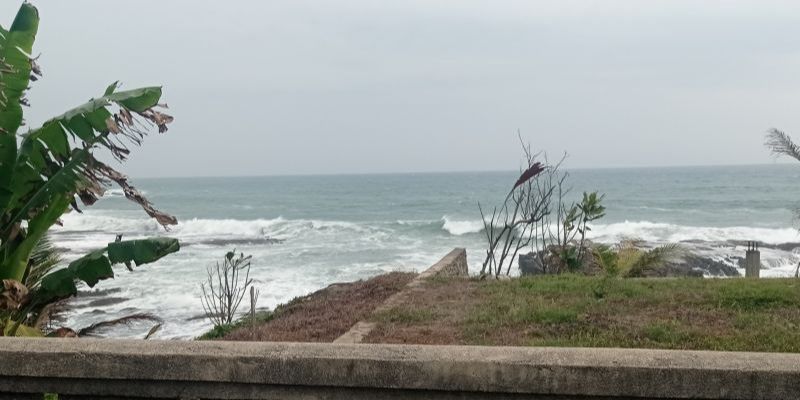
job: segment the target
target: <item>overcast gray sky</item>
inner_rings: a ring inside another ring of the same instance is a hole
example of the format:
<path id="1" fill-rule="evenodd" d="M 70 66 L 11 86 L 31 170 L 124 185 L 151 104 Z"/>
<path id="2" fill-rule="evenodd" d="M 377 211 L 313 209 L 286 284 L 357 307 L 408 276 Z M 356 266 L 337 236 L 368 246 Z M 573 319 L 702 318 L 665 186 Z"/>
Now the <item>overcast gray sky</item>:
<path id="1" fill-rule="evenodd" d="M 167 135 L 150 137 L 122 170 L 134 176 L 193 176 L 484 170 L 509 170 L 518 167 L 517 129 L 538 149 L 570 153 L 569 167 L 601 167 L 773 163 L 762 144 L 764 131 L 772 126 L 800 135 L 800 2 L 671 1 L 431 1 L 166 1 L 36 0 L 42 20 L 36 46 L 45 77 L 33 86 L 28 120 L 33 125 L 101 93 L 107 84 L 120 79 L 126 88 L 162 84 L 175 121 Z M 7 28 L 20 2 L 4 0 L 0 7 Z"/>

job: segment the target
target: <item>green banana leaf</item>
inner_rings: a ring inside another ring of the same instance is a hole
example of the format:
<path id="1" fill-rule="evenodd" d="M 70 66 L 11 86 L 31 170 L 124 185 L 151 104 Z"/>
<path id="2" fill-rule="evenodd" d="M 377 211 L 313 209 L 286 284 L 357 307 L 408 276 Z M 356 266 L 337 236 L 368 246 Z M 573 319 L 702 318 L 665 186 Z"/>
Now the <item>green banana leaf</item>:
<path id="1" fill-rule="evenodd" d="M 93 251 L 70 263 L 67 267 L 53 272 L 43 278 L 40 287 L 33 295 L 33 301 L 37 304 L 45 304 L 77 294 L 76 282 L 81 281 L 92 287 L 100 281 L 114 277 L 113 264 L 134 262 L 137 266 L 154 262 L 167 255 L 178 251 L 181 248 L 177 239 L 160 237 L 135 240 L 122 241 L 109 243 L 107 247 Z"/>
<path id="2" fill-rule="evenodd" d="M 22 122 L 23 116 L 21 102 L 29 83 L 32 63 L 30 57 L 34 40 L 38 29 L 38 10 L 28 3 L 23 3 L 19 10 L 17 15 L 9 30 L 0 27 L 0 71 L 0 133 L 0 209 L 4 208 L 11 198 L 13 192 L 11 185 L 17 153 L 16 133 Z"/>
<path id="3" fill-rule="evenodd" d="M 42 127 L 23 135 L 16 163 L 16 173 L 18 177 L 11 188 L 14 195 L 10 205 L 17 209 L 16 219 L 50 201 L 50 193 L 77 192 L 82 189 L 93 188 L 103 173 L 93 167 L 101 164 L 91 156 L 90 150 L 94 146 L 102 146 L 110 150 L 121 161 L 127 156 L 128 150 L 116 143 L 110 135 L 119 142 L 118 134 L 138 144 L 144 134 L 132 125 L 136 122 L 130 111 L 139 112 L 148 110 L 156 105 L 161 95 L 161 87 L 150 87 L 114 93 L 115 84 L 105 91 L 111 93 L 90 101 L 44 123 Z M 69 137 L 84 144 L 77 149 L 69 151 Z M 109 108 L 116 104 L 122 111 L 117 115 L 112 115 Z M 161 123 L 172 119 L 161 113 L 158 119 Z"/>
<path id="4" fill-rule="evenodd" d="M 17 323 L 10 319 L 7 319 L 2 326 L 2 336 L 30 337 L 44 337 L 44 334 L 38 329 L 22 324 Z"/>
<path id="5" fill-rule="evenodd" d="M 0 238 L 6 238 L 25 220 L 41 219 L 37 225 L 43 229 L 33 229 L 34 224 L 30 223 L 26 236 L 6 258 L 8 267 L 0 272 L 0 277 L 16 278 L 24 273 L 27 257 L 35 244 L 69 207 L 77 208 L 73 197 L 78 194 L 85 204 L 92 204 L 101 196 L 106 183 L 113 180 L 124 189 L 127 197 L 140 205 L 146 213 L 165 226 L 177 223 L 175 218 L 157 210 L 127 182 L 127 178 L 92 156 L 91 149 L 95 146 L 104 146 L 119 158 L 123 160 L 128 150 L 109 139 L 109 135 L 124 135 L 137 143 L 144 134 L 136 127 L 142 124 L 129 112 L 147 112 L 144 117 L 161 128 L 171 121 L 170 117 L 152 110 L 161 96 L 161 89 L 157 87 L 145 88 L 115 93 L 116 84 L 112 84 L 106 91 L 103 97 L 88 102 L 46 122 L 43 126 L 24 135 L 18 154 L 11 189 L 12 195 L 6 210 L 10 214 L 0 231 Z M 70 151 L 68 136 L 83 142 L 83 146 Z M 115 103 L 121 111 L 113 117 L 107 107 Z M 8 240 L 0 244 L 0 250 L 13 244 Z M 60 205 L 58 210 L 52 210 L 54 204 Z M 64 195 L 68 196 L 67 203 L 63 205 Z"/>
<path id="6" fill-rule="evenodd" d="M 178 223 L 175 218 L 156 209 L 122 174 L 95 158 L 94 150 L 106 149 L 119 161 L 126 159 L 129 153 L 128 144 L 139 145 L 152 126 L 160 132 L 166 131 L 172 117 L 160 111 L 161 87 L 149 87 L 119 92 L 117 82 L 108 86 L 102 95 L 47 121 L 40 127 L 18 136 L 23 119 L 22 105 L 29 105 L 24 95 L 31 81 L 35 81 L 41 74 L 32 53 L 39 23 L 38 10 L 30 4 L 23 2 L 9 30 L 0 26 L 0 279 L 20 280 L 25 277 L 31 252 L 52 225 L 71 208 L 79 212 L 78 199 L 85 205 L 91 205 L 101 197 L 106 187 L 114 183 L 122 188 L 126 198 L 139 204 L 147 214 L 165 227 Z M 48 279 L 49 294 L 56 297 L 74 292 L 74 280 L 82 280 L 92 285 L 99 280 L 114 276 L 109 265 L 118 262 L 146 263 L 157 259 L 166 247 L 153 249 L 147 244 L 132 244 L 132 254 L 112 245 L 113 262 L 103 253 L 91 253 L 63 271 L 56 271 Z"/>

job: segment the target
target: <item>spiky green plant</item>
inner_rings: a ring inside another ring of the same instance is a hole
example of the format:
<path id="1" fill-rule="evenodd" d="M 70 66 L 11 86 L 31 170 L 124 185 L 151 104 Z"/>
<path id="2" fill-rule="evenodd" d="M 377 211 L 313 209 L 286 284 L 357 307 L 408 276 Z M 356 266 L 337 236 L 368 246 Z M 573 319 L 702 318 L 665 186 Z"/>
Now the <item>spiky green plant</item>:
<path id="1" fill-rule="evenodd" d="M 595 246 L 593 250 L 595 262 L 607 275 L 626 277 L 640 277 L 647 271 L 653 270 L 661 267 L 671 260 L 679 256 L 683 250 L 677 243 L 664 244 L 651 249 L 641 248 L 642 242 L 634 240 L 624 240 L 614 246 L 602 245 Z"/>
<path id="2" fill-rule="evenodd" d="M 35 290 L 40 286 L 42 279 L 56 268 L 63 261 L 60 252 L 55 248 L 49 235 L 44 235 L 37 243 L 33 250 L 29 259 L 29 265 L 23 278 L 22 283 L 31 290 Z"/>

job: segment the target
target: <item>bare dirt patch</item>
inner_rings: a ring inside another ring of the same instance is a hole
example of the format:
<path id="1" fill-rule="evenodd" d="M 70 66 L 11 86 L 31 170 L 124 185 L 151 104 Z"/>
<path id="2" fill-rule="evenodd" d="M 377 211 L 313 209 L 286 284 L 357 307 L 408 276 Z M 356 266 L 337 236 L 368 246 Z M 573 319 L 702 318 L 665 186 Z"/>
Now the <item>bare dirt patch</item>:
<path id="1" fill-rule="evenodd" d="M 349 283 L 335 284 L 306 296 L 297 298 L 288 303 L 277 308 L 272 319 L 254 328 L 245 326 L 239 328 L 226 335 L 222 340 L 257 341 L 325 342 L 331 342 L 349 330 L 356 322 L 366 319 L 376 307 L 383 303 L 389 297 L 403 289 L 417 275 L 413 273 L 394 272 L 365 280 Z"/>

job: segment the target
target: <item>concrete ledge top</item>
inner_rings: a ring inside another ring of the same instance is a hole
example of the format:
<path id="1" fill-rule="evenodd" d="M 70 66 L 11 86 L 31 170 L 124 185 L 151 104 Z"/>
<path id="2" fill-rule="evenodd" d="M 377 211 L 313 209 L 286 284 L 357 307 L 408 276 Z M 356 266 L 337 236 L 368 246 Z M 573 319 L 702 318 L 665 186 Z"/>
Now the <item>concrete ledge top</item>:
<path id="1" fill-rule="evenodd" d="M 752 399 L 794 398 L 800 391 L 800 354 L 716 352 L 627 349 L 553 348 L 338 344 L 233 342 L 205 342 L 117 340 L 0 338 L 0 359 L 14 367 L 0 370 L 0 377 L 74 378 L 209 382 L 403 389 L 594 396 L 616 396 L 662 398 Z"/>

